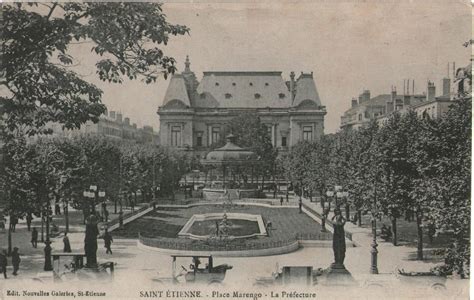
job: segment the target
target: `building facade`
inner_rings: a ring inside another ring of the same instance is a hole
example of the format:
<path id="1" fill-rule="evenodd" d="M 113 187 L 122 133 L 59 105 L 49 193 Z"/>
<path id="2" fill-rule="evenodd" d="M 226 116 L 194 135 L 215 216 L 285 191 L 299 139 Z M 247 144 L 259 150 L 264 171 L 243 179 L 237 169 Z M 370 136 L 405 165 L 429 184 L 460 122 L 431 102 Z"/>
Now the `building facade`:
<path id="1" fill-rule="evenodd" d="M 80 129 L 69 130 L 63 129 L 61 124 L 54 123 L 48 124 L 48 128 L 52 130 L 52 136 L 56 136 L 71 137 L 84 134 L 98 135 L 117 140 L 124 140 L 138 143 L 159 145 L 159 134 L 153 130 L 152 126 L 145 126 L 142 128 L 138 128 L 136 123 L 131 123 L 130 118 L 124 116 L 120 113 L 113 111 L 107 112 L 99 117 L 99 121 L 96 123 L 89 121 L 81 125 Z"/>
<path id="2" fill-rule="evenodd" d="M 340 129 L 357 129 L 368 124 L 375 119 L 381 126 L 388 119 L 393 112 L 405 113 L 409 111 L 414 111 L 420 116 L 425 114 L 432 118 L 438 118 L 448 111 L 449 107 L 452 102 L 454 93 L 451 89 L 451 79 L 445 77 L 442 81 L 442 94 L 436 97 L 436 87 L 434 83 L 428 80 L 426 92 L 422 94 L 415 94 L 413 85 L 411 94 L 409 90 L 409 84 L 406 85 L 402 94 L 397 94 L 396 88 L 392 87 L 391 94 L 382 94 L 372 98 L 370 96 L 370 91 L 366 90 L 357 98 L 351 99 L 351 108 L 345 112 L 341 118 Z"/>
<path id="3" fill-rule="evenodd" d="M 301 140 L 317 140 L 323 135 L 326 110 L 321 102 L 312 73 L 302 73 L 295 80 L 295 74 L 291 72 L 289 81 L 285 81 L 282 76 L 282 72 L 204 72 L 201 81 L 197 80 L 195 73 L 191 71 L 189 59 L 187 57 L 184 72 L 172 76 L 162 104 L 158 109 L 158 114 L 160 118 L 160 144 L 181 150 L 189 150 L 201 158 L 216 144 L 227 135 L 226 126 L 232 118 L 246 112 L 253 112 L 258 114 L 262 122 L 267 126 L 273 145 L 278 148 L 280 152 L 284 152 Z"/>

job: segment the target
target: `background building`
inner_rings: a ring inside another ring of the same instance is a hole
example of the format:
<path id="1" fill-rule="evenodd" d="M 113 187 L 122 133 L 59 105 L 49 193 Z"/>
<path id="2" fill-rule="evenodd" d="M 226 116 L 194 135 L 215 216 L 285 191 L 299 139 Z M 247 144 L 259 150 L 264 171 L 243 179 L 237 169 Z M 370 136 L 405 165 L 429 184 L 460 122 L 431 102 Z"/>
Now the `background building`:
<path id="1" fill-rule="evenodd" d="M 141 143 L 159 145 L 159 134 L 153 130 L 153 127 L 149 126 L 145 126 L 142 128 L 138 128 L 136 123 L 131 123 L 130 118 L 124 117 L 120 112 L 110 111 L 99 117 L 99 122 L 95 123 L 88 121 L 81 125 L 80 129 L 68 130 L 64 130 L 61 124 L 53 123 L 46 126 L 52 130 L 52 136 L 58 136 L 71 137 L 82 134 L 90 134 L 99 135 L 110 138 L 120 140 L 126 140 Z"/>
<path id="2" fill-rule="evenodd" d="M 375 119 L 381 124 L 386 121 L 393 112 L 397 112 L 404 113 L 408 111 L 414 111 L 419 115 L 427 114 L 430 118 L 436 118 L 441 116 L 448 111 L 450 105 L 454 98 L 455 92 L 451 89 L 452 83 L 450 78 L 442 78 L 442 86 L 441 95 L 436 96 L 436 87 L 434 83 L 430 81 L 427 82 L 426 92 L 422 94 L 415 94 L 414 81 L 410 82 L 409 80 L 405 81 L 404 89 L 402 94 L 397 94 L 397 90 L 393 86 L 390 94 L 382 94 L 375 97 L 371 98 L 369 90 L 365 90 L 359 95 L 358 99 L 354 98 L 351 101 L 351 108 L 346 111 L 341 118 L 340 129 L 357 129 Z"/>
<path id="3" fill-rule="evenodd" d="M 196 155 L 201 157 L 226 135 L 226 124 L 234 117 L 243 112 L 256 112 L 267 127 L 270 134 L 273 145 L 281 151 L 285 151 L 300 140 L 317 140 L 323 135 L 326 110 L 321 103 L 312 73 L 301 73 L 295 80 L 295 74 L 291 72 L 289 81 L 285 81 L 282 76 L 282 72 L 204 72 L 203 77 L 199 83 L 194 73 L 190 69 L 190 63 L 187 57 L 184 72 L 174 75 L 171 79 L 164 98 L 163 105 L 157 110 L 160 117 L 160 144 L 183 150 L 192 150 Z"/>

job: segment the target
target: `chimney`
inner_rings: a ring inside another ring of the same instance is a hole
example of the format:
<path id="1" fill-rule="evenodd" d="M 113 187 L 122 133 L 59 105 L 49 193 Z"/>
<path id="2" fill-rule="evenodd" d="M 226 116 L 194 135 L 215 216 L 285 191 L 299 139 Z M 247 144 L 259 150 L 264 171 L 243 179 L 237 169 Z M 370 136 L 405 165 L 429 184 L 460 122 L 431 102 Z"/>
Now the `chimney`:
<path id="1" fill-rule="evenodd" d="M 431 101 L 435 100 L 435 96 L 436 90 L 434 83 L 430 81 L 428 81 L 427 94 L 427 101 Z"/>
<path id="2" fill-rule="evenodd" d="M 390 100 L 386 102 L 386 106 L 385 110 L 388 115 L 394 111 L 394 105 L 397 94 L 396 89 L 397 88 L 392 86 L 391 95 Z"/>
<path id="3" fill-rule="evenodd" d="M 191 72 L 190 68 L 190 64 L 189 55 L 186 55 L 185 65 L 185 69 L 184 72 L 189 72 L 187 73 Z"/>
<path id="4" fill-rule="evenodd" d="M 126 125 L 130 125 L 130 118 L 126 117 L 125 119 L 124 117 L 124 122 Z"/>
<path id="5" fill-rule="evenodd" d="M 415 81 L 413 78 L 412 85 L 412 94 L 415 95 Z"/>
<path id="6" fill-rule="evenodd" d="M 364 100 L 364 102 L 366 102 L 370 100 L 370 90 L 364 90 L 362 96 Z"/>
<path id="7" fill-rule="evenodd" d="M 117 113 L 116 118 L 117 122 L 120 122 L 121 124 L 122 120 L 122 114 L 121 113 Z"/>
<path id="8" fill-rule="evenodd" d="M 292 71 L 291 70 L 290 77 L 290 90 L 291 100 L 293 101 L 295 97 L 295 73 Z"/>
<path id="9" fill-rule="evenodd" d="M 114 119 L 115 121 L 116 116 L 116 112 L 114 111 L 110 111 L 109 114 L 110 118 Z"/>
<path id="10" fill-rule="evenodd" d="M 353 108 L 358 106 L 358 100 L 356 98 L 352 98 L 351 103 L 352 103 L 351 107 Z"/>
<path id="11" fill-rule="evenodd" d="M 450 81 L 452 81 L 448 78 L 443 78 L 443 96 L 448 97 L 450 97 Z"/>

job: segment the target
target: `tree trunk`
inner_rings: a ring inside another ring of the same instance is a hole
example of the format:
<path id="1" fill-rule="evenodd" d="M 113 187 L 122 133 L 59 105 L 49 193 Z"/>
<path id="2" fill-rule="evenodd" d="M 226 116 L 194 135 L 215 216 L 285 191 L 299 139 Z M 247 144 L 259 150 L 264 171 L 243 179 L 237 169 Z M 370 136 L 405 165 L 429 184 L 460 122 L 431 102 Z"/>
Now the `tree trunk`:
<path id="1" fill-rule="evenodd" d="M 68 233 L 69 231 L 69 214 L 68 201 L 65 201 L 64 203 L 64 207 L 63 211 L 64 209 L 65 219 L 65 232 Z"/>
<path id="2" fill-rule="evenodd" d="M 417 260 L 423 260 L 423 238 L 422 221 L 421 214 L 419 210 L 419 208 L 416 213 L 417 232 L 418 236 L 417 256 Z"/>
<path id="3" fill-rule="evenodd" d="M 397 236 L 397 219 L 396 217 L 392 217 L 391 219 L 392 233 L 392 242 L 394 246 L 397 246 L 398 239 Z"/>
<path id="4" fill-rule="evenodd" d="M 362 225 L 361 218 L 362 214 L 360 208 L 357 212 L 358 216 L 358 227 L 361 227 Z"/>
<path id="5" fill-rule="evenodd" d="M 8 238 L 8 246 L 7 255 L 10 256 L 11 256 L 12 250 L 12 231 L 11 226 L 9 223 Z M 11 222 L 11 215 L 10 217 L 10 224 Z"/>
<path id="6" fill-rule="evenodd" d="M 323 195 L 323 191 L 321 188 L 319 192 L 320 194 L 320 204 L 322 209 L 324 209 L 325 195 Z"/>
<path id="7" fill-rule="evenodd" d="M 41 242 L 44 242 L 44 211 L 41 211 Z"/>

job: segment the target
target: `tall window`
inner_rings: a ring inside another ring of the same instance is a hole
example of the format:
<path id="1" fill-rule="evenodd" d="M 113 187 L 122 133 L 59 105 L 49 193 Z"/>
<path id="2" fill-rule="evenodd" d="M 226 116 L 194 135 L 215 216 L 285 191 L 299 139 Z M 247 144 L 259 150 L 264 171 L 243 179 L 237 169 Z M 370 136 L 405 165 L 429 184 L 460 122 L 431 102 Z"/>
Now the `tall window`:
<path id="1" fill-rule="evenodd" d="M 220 127 L 212 127 L 211 144 L 215 144 L 215 143 L 219 142 L 220 138 Z"/>
<path id="2" fill-rule="evenodd" d="M 283 147 L 287 147 L 287 137 L 282 137 L 281 140 L 281 146 Z"/>
<path id="3" fill-rule="evenodd" d="M 181 126 L 172 126 L 171 131 L 171 146 L 178 147 L 182 146 L 181 145 Z"/>
<path id="4" fill-rule="evenodd" d="M 197 132 L 196 135 L 197 136 L 196 141 L 196 146 L 198 147 L 202 147 L 202 137 L 203 133 L 201 132 Z"/>
<path id="5" fill-rule="evenodd" d="M 303 129 L 303 140 L 310 141 L 313 139 L 313 130 L 312 126 L 304 126 Z"/>

